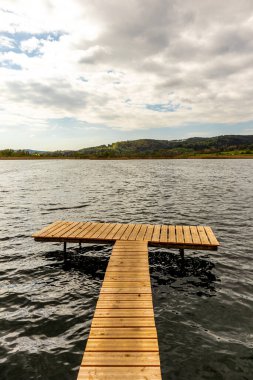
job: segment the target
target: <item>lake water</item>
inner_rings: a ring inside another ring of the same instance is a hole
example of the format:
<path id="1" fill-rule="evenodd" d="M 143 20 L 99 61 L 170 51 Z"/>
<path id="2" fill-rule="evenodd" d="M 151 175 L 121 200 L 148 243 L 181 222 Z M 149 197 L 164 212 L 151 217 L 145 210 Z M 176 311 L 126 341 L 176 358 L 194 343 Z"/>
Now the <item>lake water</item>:
<path id="1" fill-rule="evenodd" d="M 102 245 L 85 245 L 81 251 L 74 245 L 70 246 L 72 261 L 68 267 L 63 266 L 62 245 L 55 243 L 37 243 L 30 237 L 33 232 L 56 220 L 123 222 L 196 225 L 203 224 L 211 226 L 222 244 L 218 252 L 198 251 L 186 251 L 185 267 L 183 269 L 177 250 L 150 248 L 150 265 L 152 277 L 152 286 L 163 376 L 163 380 L 217 380 L 221 379 L 238 380 L 252 379 L 253 369 L 253 208 L 253 160 L 154 160 L 110 161 L 49 160 L 37 161 L 0 161 L 0 343 L 0 380 L 65 380 L 76 379 L 111 247 Z"/>

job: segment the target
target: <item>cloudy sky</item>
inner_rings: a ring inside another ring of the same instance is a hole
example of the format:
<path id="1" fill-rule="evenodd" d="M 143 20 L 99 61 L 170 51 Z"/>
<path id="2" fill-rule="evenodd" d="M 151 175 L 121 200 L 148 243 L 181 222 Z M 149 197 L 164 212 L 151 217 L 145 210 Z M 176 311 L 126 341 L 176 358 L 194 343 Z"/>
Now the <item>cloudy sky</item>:
<path id="1" fill-rule="evenodd" d="M 69 1 L 55 0 L 1 0 L 0 7 L 0 148 L 63 149 L 74 149 L 122 140 L 142 138 L 172 139 L 196 136 L 213 136 L 223 134 L 253 134 L 253 0 L 231 0 L 225 3 L 218 0 L 73 0 Z"/>

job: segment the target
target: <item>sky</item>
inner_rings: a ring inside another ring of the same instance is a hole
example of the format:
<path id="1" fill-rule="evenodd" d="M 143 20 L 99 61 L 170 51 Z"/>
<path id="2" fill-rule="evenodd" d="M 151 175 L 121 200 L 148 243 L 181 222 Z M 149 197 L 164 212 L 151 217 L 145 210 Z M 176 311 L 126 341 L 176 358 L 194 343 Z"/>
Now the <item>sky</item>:
<path id="1" fill-rule="evenodd" d="M 76 149 L 119 141 L 143 138 L 170 139 L 183 139 L 196 136 L 208 137 L 227 134 L 253 134 L 253 0 L 231 0 L 225 3 L 218 0 L 73 0 L 69 1 L 55 0 L 1 0 L 0 7 L 0 148 L 49 150 L 64 149 Z"/>

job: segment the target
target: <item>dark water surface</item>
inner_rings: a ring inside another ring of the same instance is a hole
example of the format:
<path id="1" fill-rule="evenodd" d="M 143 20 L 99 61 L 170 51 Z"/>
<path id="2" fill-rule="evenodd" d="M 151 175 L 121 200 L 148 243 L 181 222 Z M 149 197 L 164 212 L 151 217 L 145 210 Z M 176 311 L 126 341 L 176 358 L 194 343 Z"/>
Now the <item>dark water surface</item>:
<path id="1" fill-rule="evenodd" d="M 186 262 L 183 268 L 177 251 L 149 248 L 156 322 L 158 331 L 163 375 L 164 380 L 218 379 L 240 380 L 253 378 L 253 217 L 253 160 L 182 160 L 84 161 L 46 160 L 42 161 L 0 161 L 0 369 L 0 380 L 57 380 L 75 380 L 78 371 L 107 262 L 110 252 L 110 246 L 96 245 L 86 245 L 80 253 L 75 245 L 70 248 L 73 263 L 67 268 L 62 265 L 62 246 L 54 243 L 35 243 L 30 236 L 34 231 L 51 222 L 63 219 L 77 221 L 134 222 L 174 224 L 204 224 L 211 225 L 222 245 L 218 252 L 186 252 Z"/>

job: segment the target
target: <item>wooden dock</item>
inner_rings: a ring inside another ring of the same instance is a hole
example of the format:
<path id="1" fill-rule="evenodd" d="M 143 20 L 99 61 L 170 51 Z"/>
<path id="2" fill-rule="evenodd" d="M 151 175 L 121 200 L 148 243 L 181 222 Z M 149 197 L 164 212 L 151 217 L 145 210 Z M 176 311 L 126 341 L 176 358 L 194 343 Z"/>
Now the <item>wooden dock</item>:
<path id="1" fill-rule="evenodd" d="M 186 226 L 137 224 L 102 223 L 90 222 L 75 222 L 57 221 L 47 226 L 33 235 L 35 241 L 47 241 L 80 243 L 85 242 L 103 243 L 114 242 L 119 240 L 128 241 L 146 241 L 151 245 L 163 245 L 172 248 L 185 249 L 216 250 L 219 244 L 211 228 L 206 226 Z"/>
<path id="2" fill-rule="evenodd" d="M 183 259 L 185 249 L 217 250 L 219 243 L 210 227 L 202 226 L 176 226 L 137 224 L 127 224 L 56 221 L 33 235 L 36 241 L 48 242 L 52 241 L 63 242 L 65 254 L 67 242 L 78 243 L 87 242 L 114 243 L 94 315 L 89 336 L 81 364 L 77 380 L 162 380 L 161 373 L 158 343 L 154 315 L 148 258 L 148 244 L 178 248 Z"/>

